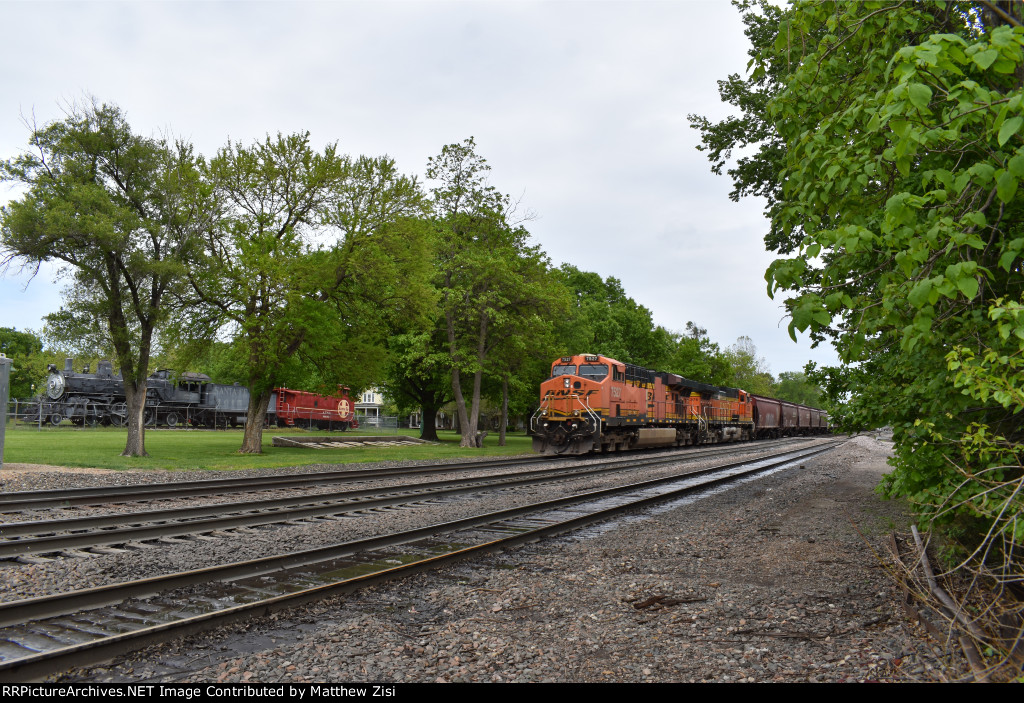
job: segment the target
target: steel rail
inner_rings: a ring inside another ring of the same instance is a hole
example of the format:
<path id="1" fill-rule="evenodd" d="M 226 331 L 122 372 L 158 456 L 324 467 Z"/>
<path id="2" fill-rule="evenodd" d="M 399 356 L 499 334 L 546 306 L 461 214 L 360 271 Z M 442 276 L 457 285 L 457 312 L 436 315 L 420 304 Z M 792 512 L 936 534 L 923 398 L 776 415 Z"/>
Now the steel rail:
<path id="1" fill-rule="evenodd" d="M 0 626 L 9 626 L 109 605 L 193 584 L 252 577 L 421 539 L 442 533 L 500 523 L 518 517 L 645 490 L 685 480 L 688 485 L 632 499 L 614 506 L 577 512 L 567 519 L 518 531 L 512 536 L 466 547 L 409 564 L 335 582 L 142 629 L 48 651 L 0 663 L 0 682 L 33 680 L 73 665 L 79 666 L 100 661 L 176 635 L 201 631 L 232 620 L 296 605 L 424 569 L 561 532 L 624 512 L 809 458 L 838 446 L 840 441 L 808 450 L 745 462 L 735 462 L 674 477 L 662 478 L 460 519 L 447 523 L 306 551 L 72 592 L 0 604 Z M 694 484 L 694 477 L 716 473 L 721 475 Z M 723 473 L 746 465 L 746 469 Z"/>
<path id="2" fill-rule="evenodd" d="M 300 474 L 280 474 L 244 479 L 232 478 L 147 484 L 17 492 L 0 494 L 0 513 L 10 513 L 41 509 L 128 502 L 290 488 L 300 488 L 310 484 L 319 485 L 360 481 L 397 476 L 477 470 L 565 460 L 565 458 L 542 456 L 521 456 L 512 458 L 379 469 L 350 469 Z M 699 454 L 692 451 L 680 451 L 676 453 L 697 456 L 718 453 L 726 450 L 718 448 L 701 450 Z M 581 463 L 591 463 L 597 459 L 607 459 L 607 455 L 579 456 Z"/>
<path id="3" fill-rule="evenodd" d="M 0 559 L 57 552 L 76 548 L 123 544 L 162 537 L 209 533 L 218 530 L 338 515 L 366 509 L 404 504 L 438 496 L 452 496 L 494 489 L 589 477 L 625 469 L 642 469 L 700 458 L 688 454 L 606 462 L 594 467 L 564 467 L 473 478 L 447 480 L 255 501 L 219 504 L 136 513 L 94 516 L 59 520 L 22 522 L 0 524 L 0 537 L 9 539 L 0 542 Z M 758 449 L 745 446 L 733 453 L 747 453 Z M 69 532 L 65 534 L 48 534 L 54 532 Z"/>
<path id="4" fill-rule="evenodd" d="M 44 508 L 113 503 L 261 490 L 300 487 L 310 484 L 340 483 L 398 475 L 472 470 L 550 461 L 548 457 L 524 457 L 508 459 L 375 469 L 352 469 L 302 474 L 281 474 L 245 479 L 232 478 L 119 486 L 95 487 L 57 490 L 14 492 L 0 495 L 0 512 L 13 512 Z"/>

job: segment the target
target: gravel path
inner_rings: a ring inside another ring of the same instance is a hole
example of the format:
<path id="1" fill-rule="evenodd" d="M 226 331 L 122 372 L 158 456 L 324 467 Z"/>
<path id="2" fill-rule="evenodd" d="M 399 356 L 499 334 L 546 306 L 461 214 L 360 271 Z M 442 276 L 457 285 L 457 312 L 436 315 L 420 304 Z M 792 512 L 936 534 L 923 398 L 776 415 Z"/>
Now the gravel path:
<path id="1" fill-rule="evenodd" d="M 901 504 L 880 500 L 872 491 L 884 470 L 890 444 L 859 436 L 837 451 L 806 461 L 805 468 L 788 470 L 693 501 L 684 501 L 555 540 L 548 540 L 426 574 L 144 650 L 105 666 L 67 672 L 61 681 L 297 682 L 302 681 L 497 681 L 610 682 L 944 680 L 960 678 L 963 664 L 904 620 L 895 587 L 878 556 L 884 554 L 883 538 L 893 529 L 905 530 L 909 520 Z"/>

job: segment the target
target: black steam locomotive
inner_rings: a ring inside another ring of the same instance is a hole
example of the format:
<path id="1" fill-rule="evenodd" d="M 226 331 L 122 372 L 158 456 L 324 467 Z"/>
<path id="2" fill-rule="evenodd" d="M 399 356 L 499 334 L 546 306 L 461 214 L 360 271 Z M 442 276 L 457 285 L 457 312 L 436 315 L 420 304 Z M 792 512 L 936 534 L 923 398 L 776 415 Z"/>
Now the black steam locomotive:
<path id="1" fill-rule="evenodd" d="M 238 426 L 245 423 L 249 399 L 249 390 L 243 386 L 216 384 L 205 374 L 159 370 L 148 377 L 144 417 L 145 425 L 173 427 L 183 425 L 210 427 Z M 110 361 L 99 361 L 96 373 L 90 373 L 88 366 L 79 373 L 73 371 L 73 360 L 68 358 L 62 371 L 54 364 L 49 364 L 46 390 L 35 405 L 27 408 L 21 419 L 30 422 L 47 422 L 56 426 L 66 419 L 76 425 L 105 425 L 122 426 L 128 423 L 122 375 L 114 372 Z"/>

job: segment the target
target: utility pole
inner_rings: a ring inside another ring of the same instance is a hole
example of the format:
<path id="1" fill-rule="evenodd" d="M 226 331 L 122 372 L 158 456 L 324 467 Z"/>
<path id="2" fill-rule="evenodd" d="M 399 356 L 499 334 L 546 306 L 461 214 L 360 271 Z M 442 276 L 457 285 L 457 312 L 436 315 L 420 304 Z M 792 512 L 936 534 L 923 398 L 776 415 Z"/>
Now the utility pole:
<path id="1" fill-rule="evenodd" d="M 8 408 L 9 382 L 10 372 L 12 360 L 7 358 L 4 354 L 0 353 L 0 470 L 3 466 L 3 457 L 4 441 Z"/>

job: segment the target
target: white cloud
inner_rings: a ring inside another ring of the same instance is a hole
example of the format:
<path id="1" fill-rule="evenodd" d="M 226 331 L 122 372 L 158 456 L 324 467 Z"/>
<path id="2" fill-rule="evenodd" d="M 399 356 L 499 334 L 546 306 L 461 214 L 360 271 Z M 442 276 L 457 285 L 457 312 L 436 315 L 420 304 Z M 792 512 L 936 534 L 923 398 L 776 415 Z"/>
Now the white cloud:
<path id="1" fill-rule="evenodd" d="M 760 246 L 765 227 L 758 203 L 732 204 L 728 179 L 712 175 L 686 118 L 691 112 L 719 118 L 729 112 L 718 100 L 716 81 L 745 70 L 747 49 L 737 13 L 728 3 L 708 2 L 143 2 L 0 3 L 0 22 L 5 28 L 5 60 L 0 67 L 0 159 L 24 149 L 27 135 L 18 113 L 35 110 L 41 122 L 61 117 L 60 102 L 89 94 L 121 105 L 139 132 L 170 132 L 193 141 L 200 152 L 210 155 L 230 138 L 247 142 L 269 133 L 309 130 L 318 145 L 335 140 L 349 153 L 391 154 L 405 172 L 423 174 L 426 159 L 446 144 L 475 135 L 480 153 L 491 162 L 493 183 L 539 215 L 529 228 L 552 259 L 621 278 L 628 293 L 653 310 L 657 323 L 681 330 L 688 319 L 699 322 L 724 346 L 741 334 L 750 335 L 776 372 L 801 367 L 811 352 L 789 341 L 777 302 L 766 299 L 763 271 L 771 259 Z M 23 279 L 0 279 L 3 325 L 39 328 L 39 316 L 57 308 L 56 287 L 39 278 L 22 294 Z"/>

